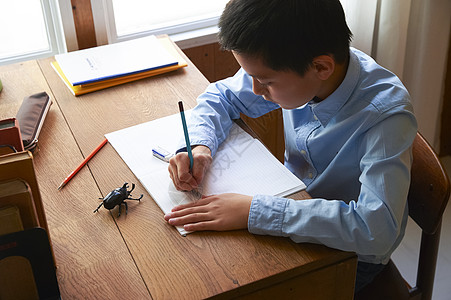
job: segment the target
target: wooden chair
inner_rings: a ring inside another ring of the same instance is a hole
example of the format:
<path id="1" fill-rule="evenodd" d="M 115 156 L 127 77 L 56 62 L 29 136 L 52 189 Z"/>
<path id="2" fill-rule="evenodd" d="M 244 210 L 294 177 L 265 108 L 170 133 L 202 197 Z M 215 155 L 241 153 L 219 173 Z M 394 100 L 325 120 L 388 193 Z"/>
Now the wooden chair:
<path id="1" fill-rule="evenodd" d="M 411 183 L 408 197 L 409 215 L 419 226 L 422 230 L 421 242 L 417 273 L 416 286 L 412 287 L 405 281 L 395 265 L 391 260 L 383 271 L 365 288 L 355 295 L 355 299 L 394 299 L 398 300 L 405 299 L 431 299 L 433 289 L 440 235 L 442 216 L 450 195 L 450 185 L 448 177 L 435 152 L 421 135 L 417 134 L 413 146 L 413 163 L 411 173 Z"/>

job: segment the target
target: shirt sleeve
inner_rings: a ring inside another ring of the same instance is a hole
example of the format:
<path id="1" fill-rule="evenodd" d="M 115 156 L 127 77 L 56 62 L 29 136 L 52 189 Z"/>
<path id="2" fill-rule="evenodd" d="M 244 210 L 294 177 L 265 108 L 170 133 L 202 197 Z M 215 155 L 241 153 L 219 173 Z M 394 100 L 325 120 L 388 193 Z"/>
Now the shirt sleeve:
<path id="1" fill-rule="evenodd" d="M 240 112 L 252 118 L 261 116 L 279 107 L 279 106 L 271 102 L 264 100 L 264 98 L 253 93 L 252 86 L 252 80 L 248 74 L 241 68 L 234 76 L 211 84 L 207 88 L 205 92 L 199 96 L 197 100 L 198 104 L 193 110 L 188 120 L 188 127 L 191 145 L 205 145 L 211 149 L 213 157 L 216 152 L 218 147 L 226 138 L 232 125 L 233 120 L 240 118 Z M 183 150 L 184 146 L 181 140 L 179 151 Z"/>
<path id="2" fill-rule="evenodd" d="M 251 233 L 273 235 L 290 237 L 294 242 L 305 242 L 320 243 L 330 247 L 347 251 L 352 251 L 367 257 L 367 261 L 375 263 L 386 263 L 388 254 L 400 243 L 408 214 L 406 201 L 410 182 L 410 169 L 412 160 L 411 147 L 416 134 L 416 120 L 407 114 L 398 114 L 389 117 L 375 125 L 362 136 L 358 145 L 359 151 L 361 175 L 358 179 L 361 187 L 358 199 L 347 202 L 340 199 L 324 199 L 318 198 L 298 201 L 290 199 L 274 197 L 265 195 L 257 195 L 253 197 L 248 222 L 248 228 Z"/>

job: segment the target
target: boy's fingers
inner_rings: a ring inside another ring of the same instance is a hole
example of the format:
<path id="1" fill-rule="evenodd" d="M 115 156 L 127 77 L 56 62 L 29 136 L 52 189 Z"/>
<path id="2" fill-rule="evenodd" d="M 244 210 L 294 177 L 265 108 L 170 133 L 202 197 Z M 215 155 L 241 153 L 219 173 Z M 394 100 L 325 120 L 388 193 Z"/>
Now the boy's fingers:
<path id="1" fill-rule="evenodd" d="M 170 159 L 168 169 L 172 180 L 177 190 L 190 191 L 197 187 L 197 182 L 193 176 L 189 171 L 189 159 L 187 153 L 180 153 Z"/>

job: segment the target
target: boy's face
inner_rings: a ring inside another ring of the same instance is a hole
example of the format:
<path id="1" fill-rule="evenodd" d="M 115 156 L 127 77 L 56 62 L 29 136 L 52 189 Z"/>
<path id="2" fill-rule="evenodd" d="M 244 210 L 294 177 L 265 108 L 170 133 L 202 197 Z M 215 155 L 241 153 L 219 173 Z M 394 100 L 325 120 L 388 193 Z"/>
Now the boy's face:
<path id="1" fill-rule="evenodd" d="M 265 100 L 273 102 L 285 109 L 293 109 L 301 106 L 312 100 L 315 96 L 319 96 L 322 84 L 322 80 L 319 79 L 313 67 L 312 67 L 302 76 L 293 71 L 276 71 L 264 65 L 261 59 L 247 55 L 239 54 L 233 51 L 233 54 L 241 66 L 253 79 L 253 93 L 263 96 Z"/>

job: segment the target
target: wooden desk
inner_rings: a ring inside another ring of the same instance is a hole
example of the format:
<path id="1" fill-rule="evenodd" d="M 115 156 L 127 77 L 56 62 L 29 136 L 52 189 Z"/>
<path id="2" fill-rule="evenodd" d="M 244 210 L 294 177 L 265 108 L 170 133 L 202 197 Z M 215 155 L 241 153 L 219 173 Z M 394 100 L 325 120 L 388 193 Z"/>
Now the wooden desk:
<path id="1" fill-rule="evenodd" d="M 56 190 L 59 184 L 102 140 L 107 133 L 178 112 L 177 101 L 183 100 L 187 109 L 194 106 L 196 98 L 209 83 L 191 63 L 183 70 L 76 97 L 72 95 L 50 66 L 51 58 L 0 67 L 0 74 L 4 87 L 0 95 L 0 119 L 15 116 L 23 97 L 45 90 L 54 101 L 41 133 L 38 152 L 33 156 L 58 267 L 57 274 L 63 299 L 197 299 L 211 297 L 221 299 L 240 297 L 252 299 L 274 298 L 307 299 L 352 299 L 356 264 L 355 254 L 330 249 L 322 245 L 296 244 L 287 238 L 252 235 L 246 231 L 192 233 L 185 238 L 164 221 L 162 212 L 109 143 L 60 191 Z M 128 215 L 123 214 L 117 219 L 117 209 L 111 214 L 103 208 L 97 213 L 92 213 L 102 197 L 125 182 L 137 184 L 133 195 L 145 194 L 141 203 L 130 202 Z M 307 193 L 300 193 L 298 197 L 307 197 Z"/>

